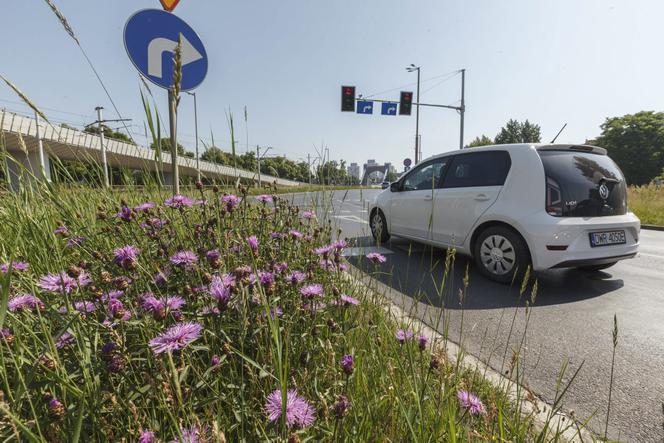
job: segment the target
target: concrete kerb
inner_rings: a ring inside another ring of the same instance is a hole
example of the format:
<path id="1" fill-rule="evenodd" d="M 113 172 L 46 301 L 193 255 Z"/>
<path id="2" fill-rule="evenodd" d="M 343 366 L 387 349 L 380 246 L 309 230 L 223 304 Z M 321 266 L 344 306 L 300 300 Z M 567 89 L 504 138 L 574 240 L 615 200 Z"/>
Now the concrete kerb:
<path id="1" fill-rule="evenodd" d="M 641 229 L 650 230 L 660 231 L 664 231 L 664 226 L 652 225 L 646 224 L 642 224 L 641 227 Z"/>
<path id="2" fill-rule="evenodd" d="M 413 329 L 426 336 L 439 349 L 445 352 L 449 361 L 456 365 L 458 356 L 462 356 L 458 363 L 465 369 L 476 371 L 483 375 L 485 379 L 498 388 L 507 391 L 508 397 L 513 401 L 518 401 L 520 396 L 520 406 L 523 416 L 529 416 L 533 418 L 534 425 L 539 432 L 543 429 L 549 416 L 552 406 L 536 396 L 529 388 L 519 385 L 512 380 L 474 356 L 465 353 L 459 345 L 444 338 L 442 334 L 428 324 L 427 319 L 422 320 L 419 314 L 433 314 L 431 308 L 424 304 L 416 301 L 404 294 L 399 292 L 366 274 L 350 264 L 348 278 L 355 284 L 368 288 L 375 293 L 391 316 L 398 322 L 414 325 Z M 564 440 L 570 442 L 593 442 L 597 440 L 592 433 L 577 423 L 570 415 L 558 412 L 549 419 L 549 428 L 552 435 L 558 431 Z M 428 319 L 431 324 L 435 323 L 433 317 Z M 534 395 L 523 395 L 529 393 Z"/>

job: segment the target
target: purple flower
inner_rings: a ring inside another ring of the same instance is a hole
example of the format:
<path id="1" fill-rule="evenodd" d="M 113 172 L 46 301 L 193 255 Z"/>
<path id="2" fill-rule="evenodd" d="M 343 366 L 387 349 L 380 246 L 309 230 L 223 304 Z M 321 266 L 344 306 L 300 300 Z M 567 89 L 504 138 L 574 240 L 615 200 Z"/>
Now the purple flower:
<path id="1" fill-rule="evenodd" d="M 165 284 L 168 280 L 168 277 L 170 273 L 167 271 L 159 271 L 154 275 L 153 280 L 155 284 L 160 286 Z"/>
<path id="2" fill-rule="evenodd" d="M 136 263 L 138 255 L 140 251 L 136 247 L 129 245 L 123 247 L 115 249 L 114 252 L 114 262 L 120 266 L 125 269 L 129 269 L 133 267 Z"/>
<path id="3" fill-rule="evenodd" d="M 277 306 L 277 307 L 274 308 L 270 310 L 269 314 L 272 319 L 274 319 L 276 314 L 276 317 L 281 317 L 283 314 L 283 312 L 281 308 Z M 266 310 L 264 313 L 263 311 L 263 317 L 266 318 L 268 314 Z"/>
<path id="4" fill-rule="evenodd" d="M 366 258 L 373 262 L 374 263 L 382 263 L 386 262 L 386 258 L 385 256 L 381 254 L 376 252 L 374 252 L 366 254 Z"/>
<path id="5" fill-rule="evenodd" d="M 102 294 L 101 299 L 102 302 L 107 302 L 109 301 L 118 299 L 124 296 L 124 291 L 120 290 L 111 290 Z"/>
<path id="6" fill-rule="evenodd" d="M 286 424 L 288 428 L 304 428 L 309 426 L 315 421 L 315 409 L 308 403 L 306 399 L 298 395 L 296 390 L 292 389 L 287 391 L 286 405 L 285 409 L 286 415 Z M 278 389 L 268 395 L 265 407 L 265 411 L 270 422 L 274 423 L 278 421 L 282 414 L 282 391 Z"/>
<path id="7" fill-rule="evenodd" d="M 285 261 L 274 266 L 274 271 L 277 273 L 282 274 L 288 270 L 288 265 Z"/>
<path id="8" fill-rule="evenodd" d="M 62 236 L 67 236 L 69 232 L 69 231 L 66 225 L 60 225 L 54 232 L 54 234 Z"/>
<path id="9" fill-rule="evenodd" d="M 219 260 L 221 256 L 220 252 L 216 249 L 208 251 L 207 250 L 206 257 L 208 262 L 212 264 L 218 263 Z"/>
<path id="10" fill-rule="evenodd" d="M 38 298 L 33 295 L 29 294 L 24 294 L 11 298 L 8 302 L 8 307 L 9 311 L 14 312 L 18 312 L 26 310 L 33 311 L 38 309 L 42 309 L 44 306 L 43 302 Z"/>
<path id="11" fill-rule="evenodd" d="M 218 366 L 221 362 L 221 360 L 219 356 L 215 355 L 211 358 L 211 366 Z"/>
<path id="12" fill-rule="evenodd" d="M 246 240 L 249 246 L 254 253 L 258 251 L 259 246 L 259 242 L 256 236 L 253 235 L 249 237 Z"/>
<path id="13" fill-rule="evenodd" d="M 469 411 L 473 415 L 479 415 L 485 413 L 485 408 L 483 404 L 479 398 L 474 394 L 470 393 L 465 390 L 459 390 L 457 394 L 458 399 L 461 407 Z"/>
<path id="14" fill-rule="evenodd" d="M 259 281 L 262 286 L 272 286 L 274 282 L 274 277 L 272 273 L 270 272 L 266 272 L 263 271 L 259 272 Z"/>
<path id="15" fill-rule="evenodd" d="M 314 251 L 316 255 L 320 255 L 327 256 L 332 250 L 333 249 L 331 245 L 325 245 L 327 246 L 320 247 L 315 249 Z"/>
<path id="16" fill-rule="evenodd" d="M 358 305 L 360 301 L 353 297 L 343 294 L 341 294 L 339 298 L 342 305 Z"/>
<path id="17" fill-rule="evenodd" d="M 334 404 L 333 409 L 335 415 L 337 419 L 342 419 L 346 412 L 350 407 L 350 403 L 348 399 L 344 395 L 340 395 L 337 402 Z"/>
<path id="18" fill-rule="evenodd" d="M 236 206 L 240 203 L 241 199 L 238 196 L 231 194 L 227 195 L 225 195 L 221 197 L 221 202 L 225 204 L 226 205 L 226 209 L 228 212 L 232 212 Z"/>
<path id="19" fill-rule="evenodd" d="M 75 337 L 70 333 L 69 332 L 65 332 L 55 341 L 55 346 L 57 349 L 61 349 L 71 344 L 75 341 Z"/>
<path id="20" fill-rule="evenodd" d="M 156 206 L 155 203 L 151 202 L 145 202 L 135 207 L 134 210 L 137 212 L 146 212 L 152 209 Z"/>
<path id="21" fill-rule="evenodd" d="M 62 294 L 66 293 L 70 293 L 75 289 L 84 287 L 92 281 L 84 271 L 80 273 L 77 279 L 72 278 L 64 272 L 57 274 L 49 274 L 40 278 L 37 286 L 44 290 L 49 292 Z"/>
<path id="22" fill-rule="evenodd" d="M 291 282 L 294 285 L 298 284 L 302 282 L 306 279 L 306 274 L 302 272 L 298 271 L 293 271 L 287 278 L 287 280 Z"/>
<path id="23" fill-rule="evenodd" d="M 66 247 L 68 248 L 79 247 L 85 242 L 89 239 L 88 238 L 84 236 L 77 236 L 70 238 L 67 242 Z"/>
<path id="24" fill-rule="evenodd" d="M 264 204 L 270 202 L 274 201 L 273 200 L 272 196 L 268 195 L 260 195 L 256 197 L 256 199 L 257 201 L 262 203 Z"/>
<path id="25" fill-rule="evenodd" d="M 271 238 L 274 239 L 283 239 L 285 236 L 285 234 L 278 232 L 272 232 L 271 234 Z"/>
<path id="26" fill-rule="evenodd" d="M 185 301 L 183 298 L 176 296 L 169 296 L 157 298 L 151 293 L 146 293 L 143 297 L 141 306 L 144 311 L 158 314 L 163 312 L 167 309 L 175 312 L 185 305 Z"/>
<path id="27" fill-rule="evenodd" d="M 138 443 L 156 443 L 157 441 L 156 437 L 154 432 L 146 430 L 141 432 L 138 439 Z"/>
<path id="28" fill-rule="evenodd" d="M 395 336 L 398 341 L 400 344 L 404 344 L 406 340 L 411 339 L 413 336 L 413 332 L 409 330 L 404 331 L 403 329 L 400 329 L 396 331 Z"/>
<path id="29" fill-rule="evenodd" d="M 417 338 L 418 342 L 418 347 L 419 345 L 420 350 L 424 350 L 426 347 L 428 342 L 428 338 L 424 335 L 419 334 Z"/>
<path id="30" fill-rule="evenodd" d="M 205 435 L 208 429 L 201 429 L 197 426 L 194 425 L 189 428 L 184 428 L 180 430 L 181 438 L 172 441 L 171 443 L 204 443 L 206 440 Z"/>
<path id="31" fill-rule="evenodd" d="M 109 299 L 107 307 L 108 315 L 112 318 L 119 318 L 123 320 L 128 320 L 131 316 L 130 312 L 126 311 L 123 302 L 117 299 Z"/>
<path id="32" fill-rule="evenodd" d="M 179 251 L 170 257 L 170 262 L 175 265 L 189 269 L 197 262 L 198 258 L 194 252 L 190 251 Z"/>
<path id="33" fill-rule="evenodd" d="M 27 270 L 29 266 L 29 264 L 25 262 L 14 261 L 13 263 L 12 261 L 12 268 L 13 272 L 21 272 Z M 3 273 L 7 273 L 9 269 L 9 265 L 10 264 L 6 263 L 4 264 L 0 264 L 0 272 Z"/>
<path id="34" fill-rule="evenodd" d="M 321 296 L 323 293 L 323 286 L 320 284 L 311 284 L 313 285 L 308 285 L 301 288 L 299 292 L 303 298 L 311 299 L 315 296 Z"/>
<path id="35" fill-rule="evenodd" d="M 344 355 L 341 360 L 340 364 L 344 373 L 347 375 L 351 375 L 354 369 L 354 360 L 352 356 L 353 355 Z"/>
<path id="36" fill-rule="evenodd" d="M 114 216 L 117 218 L 119 218 L 127 222 L 131 221 L 132 214 L 132 210 L 126 206 L 122 206 L 121 211 Z"/>
<path id="37" fill-rule="evenodd" d="M 316 214 L 312 211 L 305 211 L 302 213 L 302 217 L 305 219 L 311 220 L 316 218 Z"/>
<path id="38" fill-rule="evenodd" d="M 302 238 L 303 234 L 300 232 L 296 230 L 290 230 L 289 233 L 293 238 L 298 239 Z"/>
<path id="39" fill-rule="evenodd" d="M 165 205 L 172 208 L 181 209 L 186 207 L 190 207 L 193 205 L 194 201 L 190 198 L 186 196 L 180 195 L 175 195 L 165 201 Z"/>
<path id="40" fill-rule="evenodd" d="M 345 248 L 347 247 L 347 243 L 345 240 L 341 239 L 342 240 L 338 240 L 332 243 L 331 246 L 338 251 L 340 251 Z"/>
<path id="41" fill-rule="evenodd" d="M 93 302 L 87 301 L 75 301 L 74 303 L 74 307 L 76 311 L 83 313 L 90 313 L 95 312 L 96 308 Z"/>
<path id="42" fill-rule="evenodd" d="M 320 268 L 326 271 L 333 271 L 335 268 L 335 263 L 332 261 L 328 259 L 321 259 L 319 263 Z"/>
<path id="43" fill-rule="evenodd" d="M 203 328 L 200 324 L 193 322 L 188 322 L 186 323 L 179 323 L 174 325 L 167 330 L 150 341 L 149 344 L 155 354 L 159 354 L 165 352 L 169 352 L 182 349 L 199 337 Z"/>
<path id="44" fill-rule="evenodd" d="M 231 295 L 231 286 L 224 284 L 224 279 L 214 276 L 212 281 L 209 287 L 209 292 L 212 297 L 216 300 L 218 304 L 221 309 L 225 309 L 228 305 Z"/>

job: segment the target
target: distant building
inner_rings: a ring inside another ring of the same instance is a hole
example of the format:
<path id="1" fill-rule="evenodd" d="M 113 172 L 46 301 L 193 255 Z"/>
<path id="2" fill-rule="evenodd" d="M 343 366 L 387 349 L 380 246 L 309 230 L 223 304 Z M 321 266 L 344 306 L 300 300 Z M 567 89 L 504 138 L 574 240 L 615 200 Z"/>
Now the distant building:
<path id="1" fill-rule="evenodd" d="M 359 175 L 361 174 L 360 167 L 357 163 L 352 163 L 348 166 L 347 171 L 348 169 L 348 174 L 358 180 L 360 180 L 361 176 Z"/>

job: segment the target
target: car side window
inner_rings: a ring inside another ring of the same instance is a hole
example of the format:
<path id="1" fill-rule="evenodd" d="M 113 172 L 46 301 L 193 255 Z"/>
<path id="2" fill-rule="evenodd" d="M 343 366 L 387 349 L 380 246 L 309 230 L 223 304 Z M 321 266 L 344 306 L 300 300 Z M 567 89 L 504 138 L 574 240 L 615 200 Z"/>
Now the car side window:
<path id="1" fill-rule="evenodd" d="M 405 177 L 402 188 L 403 191 L 430 190 L 439 187 L 442 173 L 447 162 L 447 159 L 437 159 L 418 166 Z"/>
<path id="2" fill-rule="evenodd" d="M 504 151 L 490 151 L 483 152 L 463 154 L 455 156 L 445 177 L 443 188 L 471 187 L 490 186 L 503 186 L 511 166 L 511 160 L 508 152 Z"/>

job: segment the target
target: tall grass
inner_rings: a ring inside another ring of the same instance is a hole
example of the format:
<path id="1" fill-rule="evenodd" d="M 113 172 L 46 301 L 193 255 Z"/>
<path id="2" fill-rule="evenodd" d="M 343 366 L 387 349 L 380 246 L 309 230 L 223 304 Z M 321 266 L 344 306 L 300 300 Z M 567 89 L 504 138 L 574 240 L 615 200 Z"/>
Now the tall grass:
<path id="1" fill-rule="evenodd" d="M 645 186 L 628 188 L 628 206 L 640 219 L 643 224 L 648 224 L 664 226 L 664 187 L 658 186 L 652 184 Z"/>
<path id="2" fill-rule="evenodd" d="M 414 338 L 396 339 L 397 330 L 413 328 L 391 317 L 371 291 L 347 278 L 339 246 L 316 251 L 332 242 L 332 226 L 306 218 L 284 198 L 261 204 L 248 195 L 230 212 L 220 193 L 200 190 L 192 198 L 208 203 L 177 209 L 160 204 L 146 212 L 128 209 L 148 200 L 160 203 L 168 196 L 166 191 L 127 188 L 124 192 L 64 193 L 54 186 L 5 195 L 0 202 L 0 263 L 28 262 L 29 270 L 4 272 L 0 322 L 4 321 L 0 357 L 0 387 L 2 391 L 0 435 L 7 439 L 39 441 L 135 441 L 143 431 L 152 430 L 161 441 L 184 439 L 191 428 L 205 429 L 204 441 L 308 440 L 313 441 L 457 441 L 504 439 L 523 442 L 537 436 L 530 417 L 521 413 L 513 397 L 447 357 L 437 345 Z M 288 426 L 284 418 L 270 422 L 264 410 L 268 395 L 277 389 L 284 400 L 292 388 L 316 411 L 312 426 Z M 148 343 L 170 326 L 191 321 L 204 327 L 200 337 L 180 350 L 164 354 L 153 353 Z M 88 275 L 92 282 L 68 292 L 49 292 L 38 285 L 41 276 L 62 271 L 68 276 Z M 211 281 L 228 273 L 236 277 L 227 305 L 211 296 Z M 157 297 L 176 296 L 183 298 L 184 307 L 151 311 L 145 308 L 147 292 Z M 474 416 L 456 397 L 461 390 L 476 394 L 485 411 Z M 134 263 L 124 266 L 114 256 L 115 249 L 129 244 L 141 251 Z M 189 268 L 176 266 L 168 259 L 180 250 L 190 250 L 199 257 Z M 44 307 L 16 309 L 16 297 L 25 293 L 36 295 Z M 300 294 L 303 286 L 321 283 L 324 292 L 310 300 Z M 121 291 L 122 311 L 112 310 L 108 296 L 111 291 Z M 343 355 L 353 356 L 354 366 L 348 373 L 339 364 Z M 305 281 L 294 284 L 287 277 L 295 270 L 303 272 Z M 357 298 L 359 305 L 341 304 L 341 294 Z M 168 273 L 168 282 L 157 284 L 153 278 L 159 272 Z M 254 234 L 260 246 L 254 251 L 246 240 Z M 208 259 L 206 252 L 218 249 L 219 259 Z M 67 226 L 66 235 L 53 233 L 60 226 Z M 274 281 L 261 281 L 269 273 Z"/>

